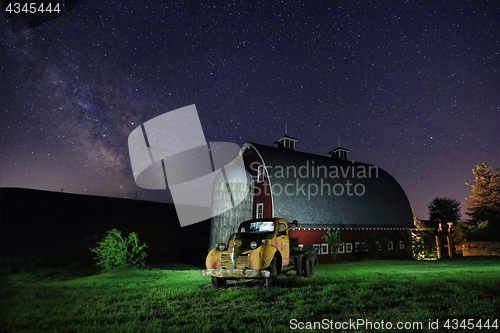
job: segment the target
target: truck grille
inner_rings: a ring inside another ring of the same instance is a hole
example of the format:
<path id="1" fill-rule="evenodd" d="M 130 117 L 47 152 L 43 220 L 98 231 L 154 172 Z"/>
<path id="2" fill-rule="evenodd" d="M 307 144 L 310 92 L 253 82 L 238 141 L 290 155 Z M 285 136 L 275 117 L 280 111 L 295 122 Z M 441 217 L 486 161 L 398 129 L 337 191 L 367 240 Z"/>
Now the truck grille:
<path id="1" fill-rule="evenodd" d="M 250 268 L 250 256 L 248 255 L 242 255 L 238 257 L 236 265 L 238 269 Z M 229 269 L 233 268 L 233 265 L 229 254 L 225 253 L 223 253 L 221 259 L 221 267 Z"/>
<path id="2" fill-rule="evenodd" d="M 241 269 L 250 268 L 250 257 L 248 254 L 244 255 L 240 254 L 245 250 L 243 247 L 243 242 L 240 238 L 235 240 L 233 236 L 233 238 L 229 240 L 228 247 L 228 253 L 223 253 L 221 259 L 221 268 L 232 269 L 233 267 L 230 253 L 235 253 L 240 255 L 237 260 L 236 265 L 236 269 Z"/>
<path id="3" fill-rule="evenodd" d="M 222 268 L 232 268 L 232 262 L 229 254 L 223 253 L 221 257 L 221 264 Z"/>
<path id="4" fill-rule="evenodd" d="M 235 240 L 233 239 L 229 241 L 228 248 L 229 252 L 232 252 L 233 250 L 233 245 L 234 247 L 234 252 L 236 253 L 240 253 L 244 251 L 241 251 L 242 244 L 242 240 L 239 239 Z"/>

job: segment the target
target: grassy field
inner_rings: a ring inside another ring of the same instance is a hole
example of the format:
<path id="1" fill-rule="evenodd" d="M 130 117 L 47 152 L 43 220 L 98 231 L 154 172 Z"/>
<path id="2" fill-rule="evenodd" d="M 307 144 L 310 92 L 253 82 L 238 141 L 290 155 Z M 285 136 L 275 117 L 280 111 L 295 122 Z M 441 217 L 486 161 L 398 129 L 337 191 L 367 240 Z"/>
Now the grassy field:
<path id="1" fill-rule="evenodd" d="M 1 309 L 0 330 L 7 332 L 282 332 L 298 331 L 299 322 L 328 322 L 335 331 L 374 332 L 377 324 L 390 322 L 394 327 L 386 332 L 412 332 L 427 331 L 429 323 L 438 321 L 439 329 L 430 331 L 437 332 L 455 331 L 460 332 L 495 332 L 497 329 L 466 329 L 458 327 L 463 319 L 471 319 L 475 326 L 481 318 L 481 325 L 488 319 L 490 326 L 496 318 L 500 326 L 500 258 L 459 258 L 455 260 L 431 261 L 370 261 L 316 266 L 316 275 L 310 279 L 281 275 L 278 288 L 266 289 L 261 281 L 242 281 L 231 283 L 224 289 L 215 290 L 210 287 L 210 279 L 201 277 L 201 272 L 198 268 L 177 266 L 169 269 L 148 271 L 125 271 L 101 274 L 94 271 L 85 271 L 77 266 L 12 275 L 2 278 L 0 302 Z M 422 322 L 422 329 L 396 329 L 396 322 Z M 361 319 L 372 323 L 372 329 L 366 324 L 335 329 L 335 321 L 338 325 Z M 457 326 L 456 330 L 444 328 L 447 319 L 459 320 L 448 324 Z"/>

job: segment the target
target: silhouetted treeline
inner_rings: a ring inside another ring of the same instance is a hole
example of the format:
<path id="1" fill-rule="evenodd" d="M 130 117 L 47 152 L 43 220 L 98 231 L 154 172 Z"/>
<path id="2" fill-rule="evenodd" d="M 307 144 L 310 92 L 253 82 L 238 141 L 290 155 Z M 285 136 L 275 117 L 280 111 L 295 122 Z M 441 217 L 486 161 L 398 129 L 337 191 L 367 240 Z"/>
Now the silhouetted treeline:
<path id="1" fill-rule="evenodd" d="M 92 255 L 88 248 L 92 246 L 112 228 L 116 228 L 126 235 L 130 232 L 137 232 L 141 241 L 145 242 L 149 247 L 147 263 L 179 262 L 203 266 L 207 252 L 209 240 L 210 222 L 206 221 L 182 228 L 180 227 L 174 205 L 166 203 L 159 203 L 136 200 L 101 197 L 66 193 L 14 188 L 1 188 L 0 193 L 1 203 L 0 248 L 2 257 L 31 255 L 32 257 L 43 258 L 48 266 L 56 266 L 70 264 L 76 262 L 90 262 Z"/>

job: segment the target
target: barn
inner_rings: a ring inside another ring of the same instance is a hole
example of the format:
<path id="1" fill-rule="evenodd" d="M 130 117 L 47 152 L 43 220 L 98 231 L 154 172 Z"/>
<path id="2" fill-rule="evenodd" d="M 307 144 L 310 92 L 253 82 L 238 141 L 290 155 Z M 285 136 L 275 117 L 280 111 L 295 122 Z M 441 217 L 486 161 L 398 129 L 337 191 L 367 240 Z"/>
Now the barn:
<path id="1" fill-rule="evenodd" d="M 338 247 L 337 261 L 349 261 L 373 258 L 386 258 L 403 259 L 411 257 L 411 237 L 410 230 L 413 226 L 413 215 L 407 196 L 397 181 L 385 171 L 373 165 L 349 160 L 349 149 L 339 147 L 329 152 L 329 156 L 300 152 L 295 149 L 297 139 L 286 134 L 275 142 L 276 146 L 271 146 L 249 142 L 245 142 L 241 150 L 245 165 L 246 172 L 236 169 L 226 168 L 225 177 L 219 176 L 214 183 L 214 217 L 211 223 L 211 246 L 217 242 L 225 242 L 231 233 L 235 232 L 240 222 L 252 218 L 281 217 L 289 221 L 298 220 L 298 226 L 290 230 L 290 238 L 298 238 L 300 246 L 317 248 L 319 264 L 333 261 L 332 250 L 323 237 L 330 230 L 341 235 Z M 231 202 L 226 190 L 228 186 L 235 197 L 239 196 L 242 200 L 240 204 L 228 210 Z"/>

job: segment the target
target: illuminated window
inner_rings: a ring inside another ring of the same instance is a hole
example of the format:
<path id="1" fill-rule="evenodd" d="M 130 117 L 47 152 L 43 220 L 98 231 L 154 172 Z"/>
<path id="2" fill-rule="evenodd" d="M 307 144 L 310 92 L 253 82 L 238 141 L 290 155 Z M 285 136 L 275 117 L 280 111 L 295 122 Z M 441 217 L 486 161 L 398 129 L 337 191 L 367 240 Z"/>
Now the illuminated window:
<path id="1" fill-rule="evenodd" d="M 393 250 L 394 249 L 393 245 L 393 241 L 388 241 L 387 246 L 388 244 L 388 250 Z"/>
<path id="2" fill-rule="evenodd" d="M 264 165 L 262 164 L 258 166 L 258 171 L 257 182 L 259 183 L 264 181 Z"/>
<path id="3" fill-rule="evenodd" d="M 328 254 L 328 244 L 321 244 L 321 254 Z"/>
<path id="4" fill-rule="evenodd" d="M 256 207 L 257 207 L 256 216 L 257 219 L 262 218 L 263 218 L 263 203 L 258 203 Z"/>
<path id="5" fill-rule="evenodd" d="M 402 240 L 400 240 L 399 243 L 399 247 L 400 249 L 404 249 L 405 247 L 404 241 Z"/>
<path id="6" fill-rule="evenodd" d="M 352 243 L 346 243 L 346 253 L 351 253 L 352 251 Z"/>
<path id="7" fill-rule="evenodd" d="M 345 245 L 346 244 L 342 243 L 340 245 L 339 243 L 338 249 L 338 253 L 345 253 Z"/>

